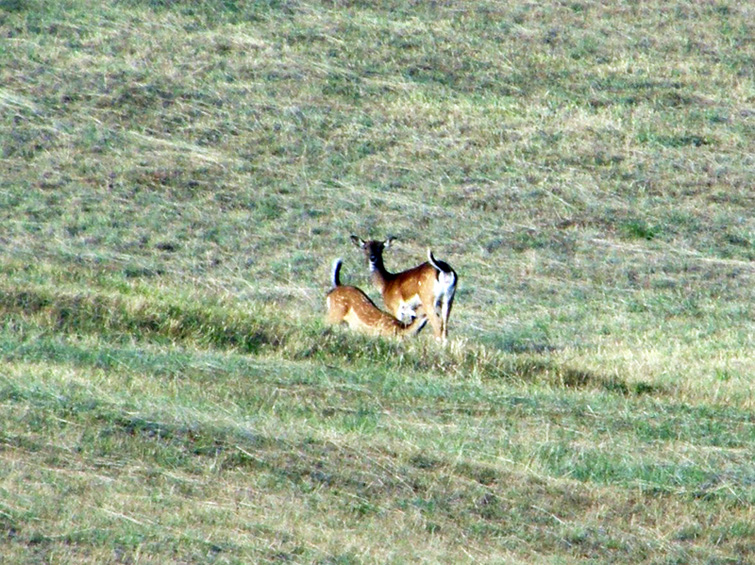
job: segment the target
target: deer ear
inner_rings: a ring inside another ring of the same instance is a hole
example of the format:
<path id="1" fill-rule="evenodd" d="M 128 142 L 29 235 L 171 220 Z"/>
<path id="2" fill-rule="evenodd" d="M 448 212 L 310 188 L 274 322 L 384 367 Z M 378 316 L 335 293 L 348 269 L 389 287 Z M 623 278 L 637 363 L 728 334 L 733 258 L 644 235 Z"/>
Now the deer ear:
<path id="1" fill-rule="evenodd" d="M 390 236 L 384 241 L 383 246 L 384 249 L 388 249 L 396 239 L 395 237 Z"/>
<path id="2" fill-rule="evenodd" d="M 354 244 L 356 246 L 360 248 L 364 248 L 365 244 L 364 240 L 361 239 L 354 235 L 351 235 L 350 239 Z"/>

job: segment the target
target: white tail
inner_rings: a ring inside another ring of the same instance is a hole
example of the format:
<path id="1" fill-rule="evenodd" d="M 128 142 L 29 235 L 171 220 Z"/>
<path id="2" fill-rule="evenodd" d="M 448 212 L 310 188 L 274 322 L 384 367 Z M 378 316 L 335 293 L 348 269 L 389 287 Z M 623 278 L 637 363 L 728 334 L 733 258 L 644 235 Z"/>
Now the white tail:
<path id="1" fill-rule="evenodd" d="M 383 241 L 365 241 L 352 234 L 351 239 L 355 245 L 363 250 L 368 261 L 374 286 L 381 292 L 386 308 L 396 317 L 403 320 L 408 317 L 416 319 L 429 320 L 436 338 L 446 342 L 448 333 L 447 324 L 454 298 L 458 277 L 454 270 L 446 263 L 436 259 L 428 248 L 428 261 L 411 269 L 397 273 L 390 273 L 385 268 L 382 255 L 384 250 L 390 247 L 393 237 Z"/>
<path id="2" fill-rule="evenodd" d="M 396 336 L 415 335 L 424 325 L 426 321 L 416 319 L 407 324 L 380 310 L 363 291 L 355 287 L 340 284 L 340 272 L 342 261 L 338 259 L 333 262 L 331 277 L 333 288 L 326 296 L 326 303 L 327 307 L 326 322 L 332 324 L 346 323 L 353 330 L 372 335 L 389 336 Z"/>

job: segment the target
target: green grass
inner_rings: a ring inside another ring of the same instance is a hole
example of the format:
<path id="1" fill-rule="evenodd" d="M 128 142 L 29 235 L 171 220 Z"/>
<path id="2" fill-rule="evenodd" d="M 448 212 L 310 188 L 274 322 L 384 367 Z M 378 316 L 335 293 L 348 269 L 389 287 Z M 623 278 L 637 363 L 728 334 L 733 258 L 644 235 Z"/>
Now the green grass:
<path id="1" fill-rule="evenodd" d="M 0 2 L 0 488 L 0 547 L 11 562 L 123 562 L 490 563 L 509 562 L 740 563 L 755 551 L 755 423 L 753 314 L 755 269 L 755 49 L 751 9 L 733 2 L 655 2 L 639 4 L 488 2 L 421 3 L 8 0 Z M 361 255 L 348 241 L 350 236 L 398 238 L 385 261 L 394 271 L 419 263 L 429 245 L 461 275 L 446 349 L 435 344 L 427 330 L 406 343 L 368 338 L 322 324 L 331 260 L 344 257 L 343 279 L 373 293 Z"/>

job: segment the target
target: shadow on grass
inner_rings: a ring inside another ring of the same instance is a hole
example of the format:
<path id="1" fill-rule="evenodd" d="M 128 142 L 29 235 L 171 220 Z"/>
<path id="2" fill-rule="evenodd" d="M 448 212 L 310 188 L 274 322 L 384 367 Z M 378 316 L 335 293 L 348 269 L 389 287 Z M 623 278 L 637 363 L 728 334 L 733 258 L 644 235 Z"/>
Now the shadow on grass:
<path id="1" fill-rule="evenodd" d="M 582 389 L 601 389 L 607 392 L 625 396 L 658 395 L 662 395 L 668 393 L 665 387 L 649 383 L 643 382 L 629 383 L 624 379 L 617 376 L 607 376 L 601 375 L 585 370 L 569 368 L 560 368 L 558 371 L 561 385 L 567 388 Z"/>
<path id="2" fill-rule="evenodd" d="M 246 353 L 257 353 L 267 347 L 276 348 L 284 345 L 288 333 L 285 328 L 270 322 L 275 318 L 260 312 L 231 308 L 221 303 L 174 302 L 142 296 L 134 298 L 95 292 L 69 293 L 45 287 L 20 289 L 0 289 L 0 314 L 13 315 L 34 323 L 40 327 L 60 334 L 97 335 L 116 340 L 149 340 L 165 343 L 187 342 L 223 349 L 236 349 Z"/>
<path id="3" fill-rule="evenodd" d="M 295 361 L 308 360 L 355 369 L 372 367 L 457 378 L 505 379 L 514 382 L 534 382 L 574 389 L 595 389 L 622 395 L 665 394 L 664 388 L 648 383 L 629 383 L 618 376 L 607 376 L 576 368 L 562 366 L 546 356 L 555 349 L 546 341 L 520 340 L 495 345 L 461 343 L 442 348 L 425 336 L 417 340 L 378 339 L 354 334 L 339 328 L 326 327 L 319 321 L 297 323 L 273 314 L 260 305 L 229 303 L 213 301 L 182 300 L 178 297 L 127 296 L 96 291 L 72 293 L 48 287 L 0 289 L 0 313 L 29 327 L 35 333 L 43 332 L 58 335 L 97 335 L 112 343 L 141 341 L 206 348 L 255 355 L 273 355 Z M 93 363 L 102 357 L 81 352 L 72 362 Z M 45 356 L 45 352 L 27 348 L 28 354 Z"/>

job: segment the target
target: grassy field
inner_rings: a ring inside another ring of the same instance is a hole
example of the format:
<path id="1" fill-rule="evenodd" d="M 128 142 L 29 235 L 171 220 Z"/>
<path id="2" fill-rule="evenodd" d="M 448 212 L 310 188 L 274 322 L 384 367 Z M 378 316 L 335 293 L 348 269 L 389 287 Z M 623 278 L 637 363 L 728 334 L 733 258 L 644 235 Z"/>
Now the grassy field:
<path id="1" fill-rule="evenodd" d="M 0 0 L 0 554 L 10 563 L 707 563 L 747 563 L 755 553 L 755 12 L 748 2 L 473 2 L 162 0 Z M 428 329 L 408 342 L 367 338 L 322 324 L 332 259 L 344 258 L 343 279 L 378 297 L 369 284 L 363 257 L 348 239 L 352 232 L 364 238 L 398 238 L 386 255 L 387 268 L 398 271 L 423 261 L 428 245 L 461 276 L 445 349 L 436 344 Z"/>

